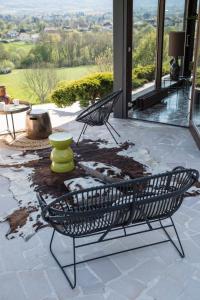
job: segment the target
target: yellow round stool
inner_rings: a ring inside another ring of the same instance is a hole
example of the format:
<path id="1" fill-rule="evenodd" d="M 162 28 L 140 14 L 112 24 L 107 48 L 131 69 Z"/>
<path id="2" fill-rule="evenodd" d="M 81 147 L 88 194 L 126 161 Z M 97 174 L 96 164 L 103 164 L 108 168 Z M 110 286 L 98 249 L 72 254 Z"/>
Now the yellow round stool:
<path id="1" fill-rule="evenodd" d="M 74 163 L 74 155 L 72 150 L 70 146 L 72 144 L 73 140 L 72 136 L 69 133 L 65 132 L 59 132 L 50 135 L 49 138 L 50 143 L 53 147 L 50 158 L 52 162 L 51 166 L 51 170 L 54 172 L 59 173 L 64 173 L 69 172 L 73 170 L 75 166 Z"/>

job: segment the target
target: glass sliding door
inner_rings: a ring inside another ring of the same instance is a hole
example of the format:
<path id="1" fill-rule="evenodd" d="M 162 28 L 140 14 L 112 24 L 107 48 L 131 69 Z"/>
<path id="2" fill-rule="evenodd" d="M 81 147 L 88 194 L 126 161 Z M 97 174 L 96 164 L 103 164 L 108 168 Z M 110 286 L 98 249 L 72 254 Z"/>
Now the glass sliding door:
<path id="1" fill-rule="evenodd" d="M 197 24 L 195 50 L 195 54 L 194 61 L 195 59 L 194 76 L 193 86 L 192 97 L 192 105 L 191 124 L 191 129 L 194 136 L 200 148 L 200 15 L 199 15 Z M 200 4 L 199 6 L 199 14 L 200 12 Z"/>
<path id="2" fill-rule="evenodd" d="M 183 77 L 183 64 L 185 51 L 186 39 L 186 30 L 185 26 L 186 22 L 186 12 L 187 6 L 185 0 L 180 0 L 175 2 L 174 0 L 165 0 L 165 16 L 164 21 L 163 44 L 162 78 L 162 88 L 167 89 L 168 95 L 162 102 L 162 110 L 160 113 L 160 122 L 167 123 L 172 125 L 189 127 L 190 91 L 191 83 L 191 79 Z"/>
<path id="3" fill-rule="evenodd" d="M 187 37 L 188 23 L 187 14 L 190 9 L 188 4 L 189 2 L 185 0 L 173 1 L 175 0 L 151 1 L 147 1 L 133 0 L 133 60 L 132 83 L 133 88 L 132 95 L 132 109 L 129 113 L 129 117 L 147 121 L 163 123 L 178 126 L 189 127 L 190 108 L 191 76 L 187 77 L 183 76 L 185 52 L 187 45 Z"/>
<path id="4" fill-rule="evenodd" d="M 157 32 L 157 18 L 158 0 L 145 1 L 137 0 L 133 0 L 133 44 L 132 57 L 133 61 L 132 78 L 132 99 L 133 101 L 138 97 L 150 90 L 154 89 L 155 85 L 156 56 Z"/>

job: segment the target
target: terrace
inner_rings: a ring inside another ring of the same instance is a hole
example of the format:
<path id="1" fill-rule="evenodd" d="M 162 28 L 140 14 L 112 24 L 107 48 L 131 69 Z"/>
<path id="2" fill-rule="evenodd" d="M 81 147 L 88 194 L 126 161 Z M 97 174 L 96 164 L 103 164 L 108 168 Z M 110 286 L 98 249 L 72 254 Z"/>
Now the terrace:
<path id="1" fill-rule="evenodd" d="M 175 216 L 175 220 L 186 254 L 184 259 L 179 258 L 176 251 L 168 244 L 142 249 L 82 265 L 78 269 L 78 284 L 75 290 L 71 289 L 49 253 L 49 241 L 52 229 L 44 228 L 35 233 L 32 227 L 33 224 L 29 218 L 23 227 L 16 233 L 12 233 L 7 240 L 5 236 L 9 230 L 9 225 L 6 221 L 0 224 L 1 230 L 0 262 L 1 294 L 2 299 L 12 300 L 16 294 L 22 299 L 49 299 L 54 300 L 63 299 L 112 299 L 198 299 L 200 289 L 199 278 L 199 266 L 200 237 L 199 233 L 200 219 L 200 196 L 186 197 L 184 203 Z M 162 125 L 144 123 L 131 120 L 124 120 L 112 119 L 111 122 L 121 134 L 120 142 L 127 142 L 127 128 L 129 132 L 128 140 L 134 143 L 133 156 L 146 164 L 151 172 L 158 173 L 179 165 L 190 168 L 200 169 L 199 151 L 188 129 Z M 1 218 L 8 216 L 10 212 L 15 211 L 19 208 L 20 199 L 23 204 L 27 203 L 35 205 L 35 194 L 31 188 L 32 182 L 28 180 L 30 169 L 27 167 L 17 168 L 16 162 L 20 164 L 37 159 L 37 154 L 33 152 L 22 155 L 22 151 L 9 149 L 1 144 L 1 167 L 0 171 L 1 191 Z M 138 246 L 144 241 L 152 242 L 161 236 L 153 233 L 140 238 L 133 237 L 127 238 L 123 244 L 119 241 L 110 242 L 101 249 L 98 247 L 86 248 L 84 252 L 80 252 L 81 257 L 85 257 L 89 254 L 97 254 L 101 251 L 112 251 L 124 246 Z M 49 109 L 53 125 L 69 132 L 73 132 L 75 141 L 80 133 L 80 125 L 72 120 L 71 113 L 51 107 Z M 104 139 L 111 143 L 110 135 L 103 129 L 90 129 L 83 138 L 92 140 Z M 70 253 L 70 239 L 60 236 L 57 240 L 56 244 L 60 253 L 65 260 Z M 78 110 L 75 106 L 73 114 L 74 119 Z M 20 119 L 17 125 L 21 129 Z M 30 217 L 35 218 L 34 212 Z M 20 234 L 25 237 L 20 239 Z"/>
<path id="2" fill-rule="evenodd" d="M 78 265 L 77 270 L 77 286 L 72 290 L 49 251 L 49 243 L 53 229 L 43 220 L 36 193 L 40 192 L 48 203 L 74 189 L 94 186 L 94 180 L 105 179 L 105 183 L 111 179 L 124 180 L 167 172 L 178 166 L 200 171 L 199 146 L 199 113 L 198 80 L 197 74 L 199 53 L 198 54 L 199 29 L 197 31 L 194 49 L 195 59 L 195 68 L 189 77 L 193 84 L 185 91 L 183 86 L 170 91 L 163 101 L 142 110 L 128 109 L 132 99 L 132 80 L 130 74 L 132 70 L 129 64 L 132 54 L 129 48 L 132 40 L 128 25 L 132 24 L 132 1 L 123 0 L 114 2 L 113 20 L 114 36 L 114 90 L 122 89 L 122 93 L 109 119 L 111 124 L 121 136 L 117 137 L 118 145 L 114 142 L 108 130 L 103 126 L 88 128 L 78 145 L 75 145 L 83 125 L 75 120 L 82 110 L 77 101 L 69 107 L 59 108 L 54 104 L 33 105 L 37 111 L 48 111 L 54 133 L 65 132 L 70 133 L 73 138 L 72 148 L 75 154 L 75 170 L 58 175 L 50 170 L 50 156 L 51 148 L 48 139 L 31 141 L 26 138 L 24 133 L 26 112 L 14 115 L 15 128 L 17 132 L 16 141 L 8 134 L 0 136 L 0 278 L 1 285 L 0 299 L 13 300 L 17 297 L 21 300 L 62 300 L 66 299 L 95 300 L 127 300 L 132 299 L 141 300 L 168 299 L 181 300 L 199 300 L 200 288 L 200 183 L 196 182 L 184 195 L 183 203 L 173 216 L 186 256 L 182 259 L 170 243 L 163 243 L 145 248 L 140 248 L 142 244 L 155 243 L 166 237 L 163 231 L 151 231 L 139 235 L 116 239 L 100 244 L 94 244 L 78 250 L 78 259 L 85 259 L 134 247 L 138 249 Z M 55 249 L 58 253 L 62 263 L 69 263 L 72 255 L 71 238 L 63 235 L 56 235 Z M 162 88 L 161 53 L 162 35 L 164 28 L 161 33 L 158 29 L 156 79 L 154 89 Z M 87 173 L 83 167 L 84 163 L 87 168 L 93 163 L 98 163 L 98 168 L 94 169 L 95 173 Z M 7 130 L 5 115 L 0 115 L 1 130 Z M 160 25 L 164 12 L 163 1 L 159 1 L 159 11 Z M 176 236 L 169 230 L 174 241 L 178 242 Z M 116 237 L 116 232 L 109 232 L 112 238 Z M 195 8 L 187 5 L 188 13 Z M 111 166 L 107 174 L 105 165 Z M 147 91 L 140 89 L 143 97 Z M 185 71 L 188 72 L 189 60 L 187 64 Z M 198 20 L 197 29 L 200 25 L 200 20 Z M 123 42 L 119 48 L 119 41 Z"/>

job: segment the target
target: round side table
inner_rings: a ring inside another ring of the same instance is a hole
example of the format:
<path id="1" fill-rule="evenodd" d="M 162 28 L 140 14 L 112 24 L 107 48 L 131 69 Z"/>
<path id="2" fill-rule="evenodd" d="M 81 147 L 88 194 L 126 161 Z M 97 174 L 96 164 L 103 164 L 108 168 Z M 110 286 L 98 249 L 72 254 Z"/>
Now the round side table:
<path id="1" fill-rule="evenodd" d="M 16 139 L 16 132 L 14 122 L 14 117 L 13 117 L 15 114 L 24 112 L 32 110 L 31 109 L 31 105 L 25 102 L 21 102 L 21 100 L 19 105 L 9 104 L 5 105 L 4 111 L 0 109 L 0 115 L 5 115 L 6 119 L 7 127 L 7 132 L 11 135 L 14 140 Z M 10 129 L 8 117 L 9 115 L 11 116 L 12 128 L 12 130 Z M 1 133 L 0 131 L 0 134 L 5 134 L 5 132 Z"/>
<path id="2" fill-rule="evenodd" d="M 52 162 L 51 166 L 51 170 L 54 172 L 59 173 L 64 173 L 69 172 L 73 170 L 75 166 L 74 163 L 74 155 L 72 150 L 70 146 L 72 144 L 73 140 L 72 136 L 68 133 L 64 132 L 57 132 L 59 133 L 54 133 L 49 136 L 49 139 L 50 143 L 53 147 L 50 158 Z"/>

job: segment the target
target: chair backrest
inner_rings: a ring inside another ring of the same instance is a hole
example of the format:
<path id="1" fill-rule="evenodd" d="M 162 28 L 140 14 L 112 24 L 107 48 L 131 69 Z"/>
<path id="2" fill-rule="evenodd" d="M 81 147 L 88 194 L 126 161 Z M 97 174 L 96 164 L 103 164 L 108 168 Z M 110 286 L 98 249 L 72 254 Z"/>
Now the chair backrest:
<path id="1" fill-rule="evenodd" d="M 90 106 L 82 112 L 81 113 L 76 119 L 76 121 L 84 122 L 85 121 L 89 124 L 93 125 L 93 123 L 98 123 L 98 119 L 100 123 L 104 123 L 104 121 L 107 121 L 109 117 L 111 112 L 112 112 L 114 107 L 119 99 L 120 96 L 122 92 L 122 90 L 119 90 L 108 95 L 102 99 Z"/>
<path id="2" fill-rule="evenodd" d="M 69 193 L 59 198 L 48 205 L 47 206 L 40 195 L 39 200 L 42 210 L 44 219 L 48 222 L 58 231 L 66 235 L 73 236 L 79 236 L 100 231 L 119 226 L 141 222 L 147 220 L 151 220 L 167 218 L 173 215 L 175 211 L 179 208 L 183 200 L 184 194 L 198 179 L 199 175 L 198 171 L 191 169 L 179 169 L 174 171 L 152 176 L 116 183 Z M 70 206 L 69 203 L 75 203 Z"/>

